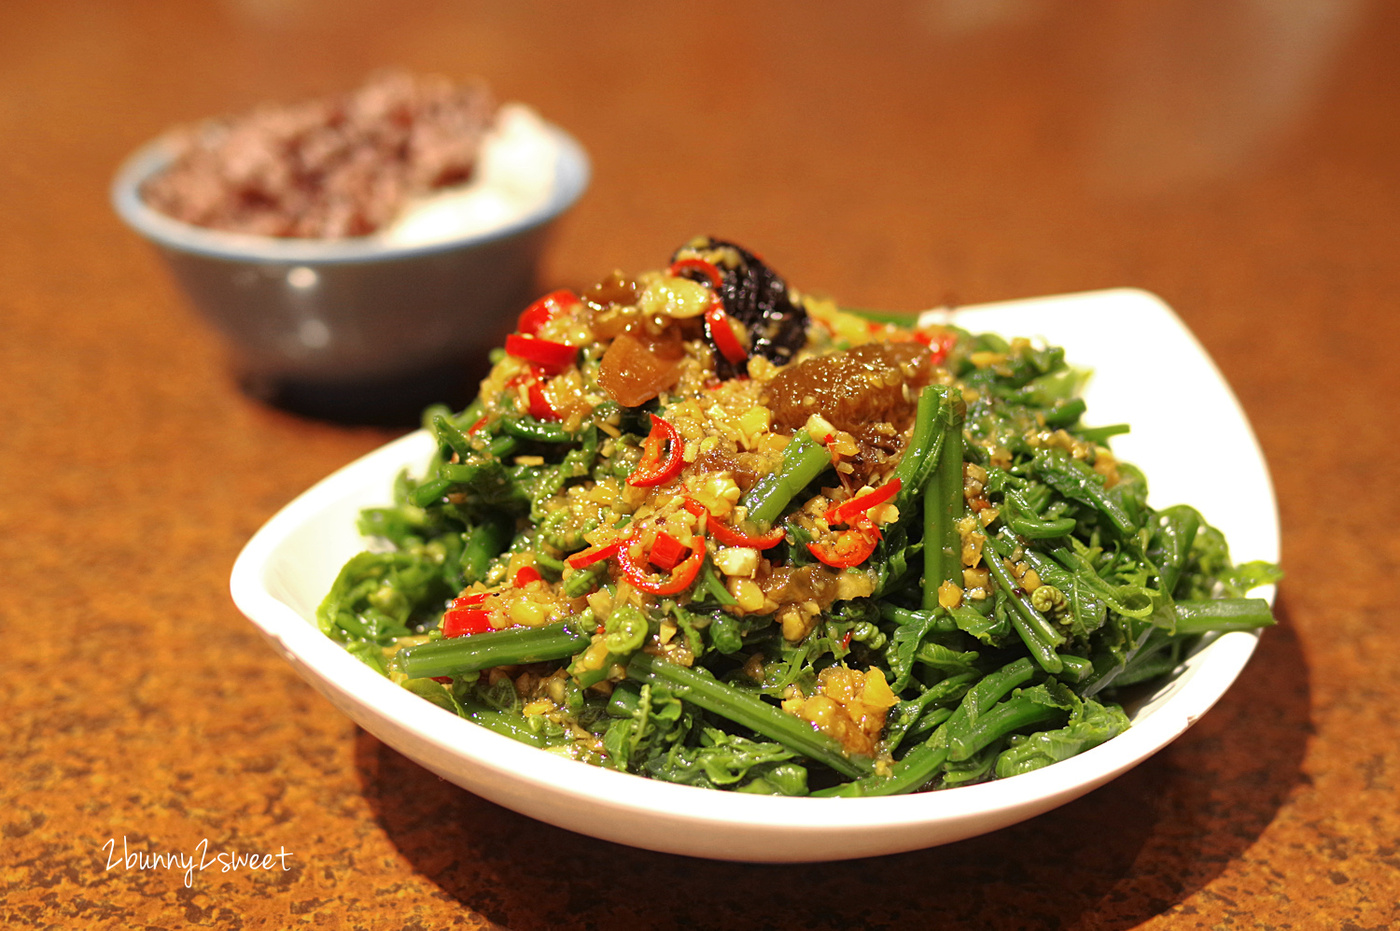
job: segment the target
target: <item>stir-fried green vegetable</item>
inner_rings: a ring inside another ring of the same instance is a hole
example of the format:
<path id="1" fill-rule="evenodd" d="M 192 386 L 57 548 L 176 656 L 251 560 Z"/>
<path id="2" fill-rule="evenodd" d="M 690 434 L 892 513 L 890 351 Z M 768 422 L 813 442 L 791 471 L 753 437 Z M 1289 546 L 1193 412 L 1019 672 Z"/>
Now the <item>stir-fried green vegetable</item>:
<path id="1" fill-rule="evenodd" d="M 668 270 L 627 279 L 615 275 L 579 295 L 558 291 L 527 309 L 474 404 L 460 413 L 437 408 L 424 414 L 438 452 L 422 474 L 399 476 L 391 505 L 364 511 L 359 530 L 378 545 L 348 562 L 319 610 L 320 627 L 367 663 L 439 706 L 509 736 L 606 767 L 685 784 L 760 793 L 861 797 L 942 788 L 1026 773 L 1097 746 L 1130 726 L 1119 704 L 1126 689 L 1166 679 L 1206 637 L 1273 624 L 1268 604 L 1247 592 L 1279 578 L 1271 564 L 1232 565 L 1224 539 L 1191 506 L 1150 507 L 1143 475 L 1108 452 L 1109 438 L 1127 428 L 1083 425 L 1082 376 L 1057 348 L 939 326 L 919 332 L 854 316 L 795 293 L 753 256 L 733 245 L 703 239 L 679 250 Z"/>

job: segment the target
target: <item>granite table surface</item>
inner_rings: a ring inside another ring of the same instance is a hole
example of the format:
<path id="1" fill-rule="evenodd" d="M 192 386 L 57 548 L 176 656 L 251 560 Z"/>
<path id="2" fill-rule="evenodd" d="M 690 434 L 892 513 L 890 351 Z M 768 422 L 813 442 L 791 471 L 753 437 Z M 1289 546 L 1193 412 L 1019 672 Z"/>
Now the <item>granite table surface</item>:
<path id="1" fill-rule="evenodd" d="M 9 0 L 0 7 L 0 673 L 0 925 L 18 928 L 603 928 L 1378 929 L 1400 927 L 1400 485 L 1397 481 L 1400 318 L 1400 4 L 1352 0 L 1318 3 L 906 0 L 884 3 L 547 4 L 480 0 Z M 581 286 L 616 269 L 652 269 L 688 237 L 705 232 L 751 245 L 795 283 L 860 306 L 905 310 L 1128 286 L 1159 294 L 1192 329 L 1237 393 L 1271 466 L 1283 533 L 1278 620 L 1220 704 L 1167 749 L 1108 785 L 1031 821 L 948 846 L 886 857 L 799 866 L 710 862 L 616 846 L 533 821 L 445 783 L 353 725 L 278 658 L 230 602 L 228 572 L 251 533 L 318 478 L 404 432 L 406 421 L 312 418 L 244 391 L 219 338 L 191 311 L 150 248 L 115 217 L 106 192 L 116 165 L 139 144 L 179 122 L 345 89 L 385 65 L 489 81 L 501 97 L 526 101 L 577 136 L 594 159 L 593 185 L 549 241 L 538 288 Z M 121 851 L 285 854 L 266 869 L 194 873 L 127 865 Z"/>

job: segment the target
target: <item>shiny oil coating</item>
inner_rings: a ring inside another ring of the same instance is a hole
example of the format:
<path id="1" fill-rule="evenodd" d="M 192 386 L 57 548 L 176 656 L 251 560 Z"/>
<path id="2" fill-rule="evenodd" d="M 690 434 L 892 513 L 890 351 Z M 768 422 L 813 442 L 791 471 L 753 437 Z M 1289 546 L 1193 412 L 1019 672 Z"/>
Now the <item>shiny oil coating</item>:
<path id="1" fill-rule="evenodd" d="M 15 0 L 0 6 L 0 270 L 0 619 L 7 669 L 0 683 L 0 923 L 15 927 L 905 928 L 1154 929 L 1400 926 L 1400 625 L 1393 599 L 1397 577 L 1396 366 L 1400 176 L 1400 11 L 1388 3 L 894 2 L 851 11 L 849 4 L 594 5 L 404 2 L 81 3 Z M 539 291 L 655 266 L 696 233 L 731 239 L 757 252 L 795 286 L 861 306 L 908 309 L 1128 285 L 1158 292 L 1191 326 L 1236 389 L 1274 469 L 1283 527 L 1282 619 L 1223 702 L 1170 749 L 1105 788 L 1029 823 L 945 848 L 850 864 L 756 868 L 646 854 L 563 833 L 461 793 L 354 728 L 263 645 L 226 596 L 229 565 L 250 533 L 303 488 L 396 432 L 305 420 L 240 394 L 216 340 L 185 308 L 150 251 L 112 215 L 105 188 L 117 163 L 140 143 L 178 121 L 346 88 L 384 64 L 489 80 L 503 99 L 523 99 L 578 136 L 595 160 L 594 186 L 555 235 Z M 292 853 L 266 870 L 180 872 L 122 860 L 127 853 Z"/>

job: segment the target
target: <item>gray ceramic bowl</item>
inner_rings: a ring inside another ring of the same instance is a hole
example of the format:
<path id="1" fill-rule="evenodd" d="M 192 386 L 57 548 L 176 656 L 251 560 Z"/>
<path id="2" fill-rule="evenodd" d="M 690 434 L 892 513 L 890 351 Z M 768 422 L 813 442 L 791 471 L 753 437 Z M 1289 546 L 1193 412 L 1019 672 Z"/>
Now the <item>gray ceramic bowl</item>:
<path id="1" fill-rule="evenodd" d="M 143 182 L 169 165 L 173 150 L 171 139 L 159 138 L 136 152 L 119 168 L 110 193 L 120 218 L 155 245 L 193 306 L 227 339 L 242 379 L 266 396 L 290 386 L 312 391 L 401 381 L 485 353 L 534 294 L 536 266 L 548 229 L 585 191 L 591 174 L 588 158 L 577 142 L 555 126 L 548 127 L 558 144 L 554 191 L 543 207 L 504 228 L 427 245 L 391 246 L 369 237 L 340 240 L 284 239 L 220 232 L 180 222 L 145 205 L 139 193 Z"/>

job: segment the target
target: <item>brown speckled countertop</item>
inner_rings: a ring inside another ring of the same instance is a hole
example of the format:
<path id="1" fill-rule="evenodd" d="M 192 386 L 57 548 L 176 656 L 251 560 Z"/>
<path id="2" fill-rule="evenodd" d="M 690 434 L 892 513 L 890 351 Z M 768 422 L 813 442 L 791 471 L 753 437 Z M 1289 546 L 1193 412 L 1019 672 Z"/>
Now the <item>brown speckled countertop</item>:
<path id="1" fill-rule="evenodd" d="M 1377 929 L 1400 927 L 1400 549 L 1396 427 L 1400 187 L 1400 15 L 1391 3 L 896 2 L 857 9 L 846 4 L 570 5 L 381 0 L 211 3 L 13 0 L 0 6 L 0 624 L 0 925 L 19 928 L 600 928 Z M 858 305 L 910 309 L 1125 285 L 1159 293 L 1193 328 L 1237 391 L 1273 467 L 1284 534 L 1280 621 L 1221 704 L 1174 745 L 1105 788 L 1030 822 L 952 846 L 886 858 L 798 867 L 719 864 L 633 851 L 538 824 L 446 784 L 354 727 L 277 658 L 229 602 L 228 569 L 249 534 L 306 486 L 397 432 L 314 420 L 266 406 L 240 393 L 214 335 L 194 318 L 149 249 L 113 216 L 105 189 L 120 159 L 174 122 L 349 87 L 383 64 L 488 79 L 503 97 L 526 100 L 579 137 L 595 159 L 594 186 L 552 239 L 540 287 L 587 283 L 614 268 L 647 269 L 696 232 L 719 234 L 758 248 L 794 282 Z M 139 857 L 203 854 L 212 865 L 189 875 Z"/>

